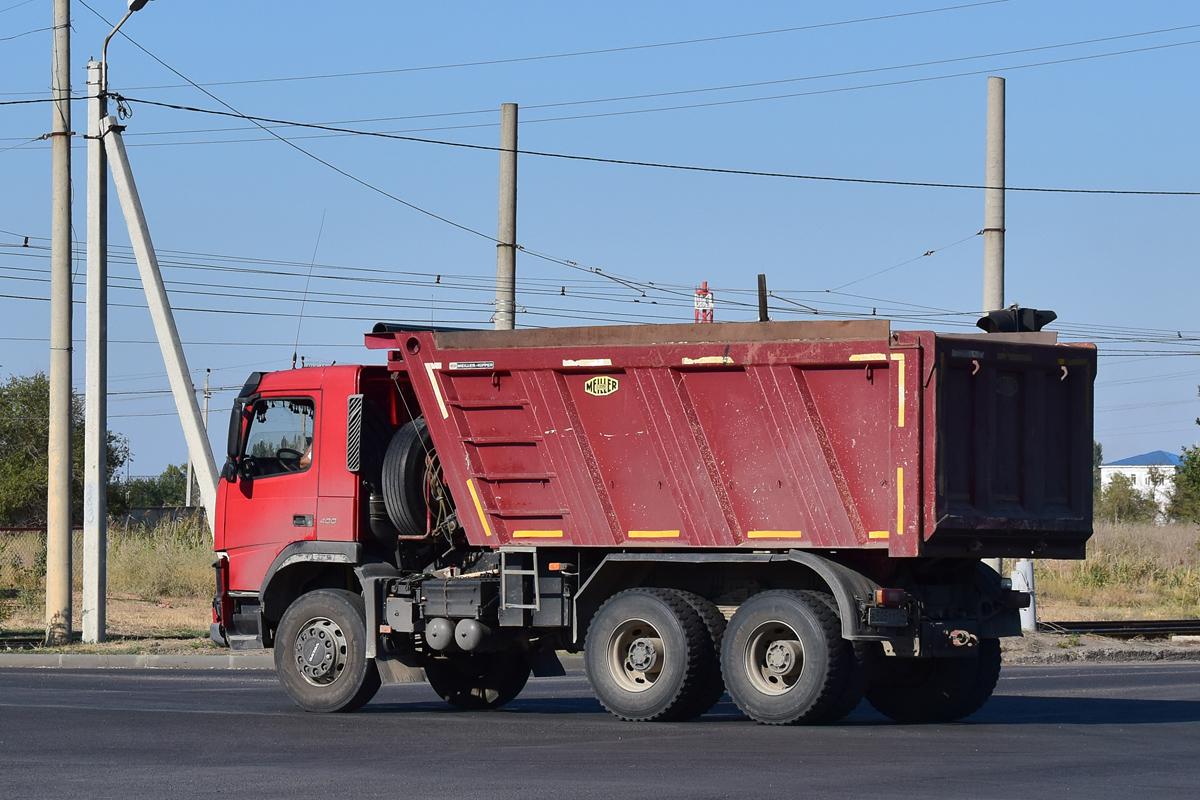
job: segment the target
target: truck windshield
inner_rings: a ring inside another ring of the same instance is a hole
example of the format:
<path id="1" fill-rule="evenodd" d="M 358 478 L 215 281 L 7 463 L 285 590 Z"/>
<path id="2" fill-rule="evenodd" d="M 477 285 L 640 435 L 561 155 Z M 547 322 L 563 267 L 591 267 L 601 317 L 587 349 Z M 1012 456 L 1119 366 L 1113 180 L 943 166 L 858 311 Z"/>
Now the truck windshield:
<path id="1" fill-rule="evenodd" d="M 254 404 L 243 456 L 243 461 L 251 476 L 262 477 L 305 471 L 311 465 L 313 452 L 315 407 L 312 400 L 299 398 L 263 399 Z"/>

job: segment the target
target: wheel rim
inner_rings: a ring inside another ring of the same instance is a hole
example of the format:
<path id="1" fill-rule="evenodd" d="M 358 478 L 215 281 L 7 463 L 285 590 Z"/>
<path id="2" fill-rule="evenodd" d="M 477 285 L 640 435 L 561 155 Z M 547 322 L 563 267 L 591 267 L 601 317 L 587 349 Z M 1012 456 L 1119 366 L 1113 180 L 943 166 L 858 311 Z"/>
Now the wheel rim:
<path id="1" fill-rule="evenodd" d="M 626 691 L 637 693 L 647 691 L 654 686 L 662 672 L 665 660 L 665 652 L 661 636 L 652 624 L 640 619 L 630 619 L 621 623 L 610 636 L 608 648 L 608 658 L 610 671 L 616 683 Z"/>
<path id="2" fill-rule="evenodd" d="M 795 630 L 785 623 L 778 621 L 769 621 L 757 626 L 748 638 L 743 658 L 745 672 L 754 688 L 765 694 L 775 696 L 785 694 L 793 688 L 803 672 L 804 658 L 803 647 Z"/>
<path id="3" fill-rule="evenodd" d="M 326 617 L 316 617 L 305 623 L 297 635 L 294 645 L 294 655 L 300 673 L 309 684 L 316 686 L 325 686 L 335 681 L 343 672 L 348 662 L 348 649 L 346 636 L 339 625 Z"/>

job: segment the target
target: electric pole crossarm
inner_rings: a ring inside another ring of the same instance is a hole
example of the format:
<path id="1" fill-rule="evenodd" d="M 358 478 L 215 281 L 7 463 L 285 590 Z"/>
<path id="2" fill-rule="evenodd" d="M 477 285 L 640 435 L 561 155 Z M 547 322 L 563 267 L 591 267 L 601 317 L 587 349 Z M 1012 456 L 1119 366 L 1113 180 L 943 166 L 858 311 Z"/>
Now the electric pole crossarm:
<path id="1" fill-rule="evenodd" d="M 115 118 L 109 116 L 104 123 L 104 142 L 118 196 L 126 222 L 152 319 L 164 358 L 172 392 L 195 470 L 202 500 L 211 533 L 215 524 L 217 472 L 212 449 L 204 429 L 199 406 L 157 260 L 122 138 Z"/>

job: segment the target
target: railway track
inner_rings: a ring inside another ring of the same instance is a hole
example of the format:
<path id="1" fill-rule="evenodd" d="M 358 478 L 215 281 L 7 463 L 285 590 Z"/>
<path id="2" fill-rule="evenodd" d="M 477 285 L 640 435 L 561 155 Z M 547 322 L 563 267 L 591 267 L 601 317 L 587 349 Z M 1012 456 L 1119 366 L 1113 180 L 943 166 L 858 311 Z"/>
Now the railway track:
<path id="1" fill-rule="evenodd" d="M 1127 639 L 1138 637 L 1159 638 L 1174 635 L 1200 635 L 1200 619 L 1178 619 L 1174 620 L 1126 620 L 1038 622 L 1038 632 L 1065 634 L 1088 634 Z"/>

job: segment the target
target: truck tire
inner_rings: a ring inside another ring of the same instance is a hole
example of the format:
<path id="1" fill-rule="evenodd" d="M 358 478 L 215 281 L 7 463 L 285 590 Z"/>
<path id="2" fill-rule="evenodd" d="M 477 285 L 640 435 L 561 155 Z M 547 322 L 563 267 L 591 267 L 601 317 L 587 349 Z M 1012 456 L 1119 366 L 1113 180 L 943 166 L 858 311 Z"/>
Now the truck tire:
<path id="1" fill-rule="evenodd" d="M 426 679 L 435 692 L 450 705 L 466 710 L 487 710 L 502 707 L 516 698 L 525 686 L 530 675 L 530 666 L 522 653 L 514 648 L 502 651 L 462 654 L 454 654 L 448 657 L 428 660 L 424 665 Z"/>
<path id="2" fill-rule="evenodd" d="M 704 665 L 710 661 L 711 638 L 699 614 L 677 591 L 654 588 L 635 588 L 616 593 L 599 608 L 589 627 L 585 650 L 585 671 L 596 697 L 606 709 L 620 718 L 631 721 L 676 721 L 695 717 L 710 676 Z"/>
<path id="3" fill-rule="evenodd" d="M 899 722 L 908 723 L 934 723 L 955 721 L 975 713 L 990 698 L 998 680 L 1001 664 L 999 639 L 984 639 L 980 641 L 978 657 L 927 658 L 880 658 L 866 697 L 879 712 Z"/>
<path id="4" fill-rule="evenodd" d="M 851 661 L 850 673 L 840 694 L 829 710 L 819 721 L 823 723 L 832 723 L 842 719 L 857 708 L 864 698 L 869 681 L 875 646 L 873 642 L 852 642 L 843 640 L 843 646 L 850 651 L 847 656 Z M 840 621 L 840 610 L 833 596 L 827 592 L 808 591 L 802 592 L 823 602 Z"/>
<path id="5" fill-rule="evenodd" d="M 818 597 L 809 592 L 786 590 L 771 590 L 754 595 L 741 605 L 730 621 L 722 645 L 722 669 L 727 690 L 738 707 L 752 719 L 765 724 L 812 724 L 825 721 L 843 694 L 853 668 L 852 651 L 841 638 L 840 623 L 836 614 Z"/>
<path id="6" fill-rule="evenodd" d="M 698 694 L 693 710 L 693 716 L 700 716 L 713 708 L 725 693 L 725 686 L 721 672 L 720 659 L 721 643 L 728 623 L 724 616 L 713 602 L 697 594 L 680 590 L 674 591 L 697 612 L 707 631 L 709 640 L 705 651 L 707 664 L 703 665 L 709 676 L 703 681 L 704 687 Z"/>
<path id="7" fill-rule="evenodd" d="M 366 658 L 365 606 L 362 596 L 345 590 L 323 589 L 304 594 L 289 606 L 282 616 L 275 639 L 274 658 L 277 675 L 285 690 L 302 709 L 311 712 L 348 712 L 356 710 L 368 702 L 380 688 L 381 680 L 374 661 Z"/>
<path id="8" fill-rule="evenodd" d="M 426 534 L 428 505 L 425 488 L 427 456 L 433 456 L 433 446 L 424 418 L 416 418 L 402 426 L 393 435 L 383 459 L 382 476 L 382 487 L 385 505 L 389 518 L 401 536 L 420 537 Z"/>

